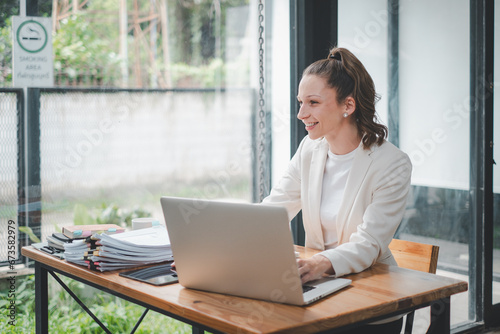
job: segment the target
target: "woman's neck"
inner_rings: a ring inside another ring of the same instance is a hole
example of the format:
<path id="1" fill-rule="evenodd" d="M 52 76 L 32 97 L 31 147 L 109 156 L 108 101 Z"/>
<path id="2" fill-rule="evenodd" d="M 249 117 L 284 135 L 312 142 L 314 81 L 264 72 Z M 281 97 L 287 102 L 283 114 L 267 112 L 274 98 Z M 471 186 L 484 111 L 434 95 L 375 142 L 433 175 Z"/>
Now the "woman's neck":
<path id="1" fill-rule="evenodd" d="M 343 155 L 351 152 L 356 149 L 359 145 L 361 140 L 361 136 L 359 134 L 356 126 L 350 127 L 341 132 L 336 135 L 326 139 L 329 145 L 329 148 L 332 153 L 339 155 Z"/>

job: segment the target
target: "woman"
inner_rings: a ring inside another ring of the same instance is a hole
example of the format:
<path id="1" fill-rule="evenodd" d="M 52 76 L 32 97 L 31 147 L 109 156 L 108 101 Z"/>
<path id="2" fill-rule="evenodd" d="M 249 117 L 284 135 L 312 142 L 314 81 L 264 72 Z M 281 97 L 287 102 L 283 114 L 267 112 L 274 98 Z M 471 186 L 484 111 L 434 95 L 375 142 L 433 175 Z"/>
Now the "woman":
<path id="1" fill-rule="evenodd" d="M 324 250 L 310 259 L 297 260 L 303 283 L 319 278 L 325 274 L 339 276 L 363 271 L 377 262 L 397 265 L 388 247 L 403 216 L 410 185 L 411 163 L 407 155 L 386 140 L 387 128 L 377 122 L 375 107 L 377 99 L 373 81 L 360 61 L 348 50 L 341 48 L 333 48 L 327 59 L 317 61 L 306 68 L 300 83 L 297 96 L 300 107 L 298 117 L 304 124 L 308 133 L 299 146 L 284 175 L 263 203 L 286 207 L 291 220 L 301 209 L 306 235 L 306 247 Z M 372 325 L 367 329 L 356 331 L 374 333 L 399 333 L 402 323 L 400 319 L 381 325 Z"/>

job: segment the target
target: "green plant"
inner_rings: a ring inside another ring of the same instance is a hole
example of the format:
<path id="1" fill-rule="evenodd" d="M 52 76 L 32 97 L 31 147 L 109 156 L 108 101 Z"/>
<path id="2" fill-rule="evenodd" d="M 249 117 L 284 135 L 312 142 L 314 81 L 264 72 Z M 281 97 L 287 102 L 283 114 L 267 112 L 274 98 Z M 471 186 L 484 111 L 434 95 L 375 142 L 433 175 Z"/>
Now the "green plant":
<path id="1" fill-rule="evenodd" d="M 122 333 L 131 332 L 140 316 L 144 313 L 144 308 L 87 286 L 74 280 L 64 277 L 60 277 L 63 281 L 91 310 L 106 326 L 113 333 Z M 49 333 L 102 333 L 102 330 L 87 313 L 83 311 L 77 302 L 53 280 L 49 279 Z M 8 296 L 8 289 L 0 289 L 0 326 L 2 332 L 15 333 L 35 333 L 35 302 L 34 275 L 16 277 L 16 295 L 14 299 L 16 306 L 15 322 L 9 324 L 9 311 L 10 300 Z M 152 311 L 149 311 L 136 333 L 175 333 L 182 334 L 191 332 L 191 327 L 185 324 Z M 0 284 L 4 284 L 3 280 Z"/>
<path id="2" fill-rule="evenodd" d="M 54 70 L 59 84 L 67 84 L 85 81 L 105 86 L 114 86 L 115 80 L 119 75 L 121 61 L 115 52 L 108 47 L 109 41 L 100 37 L 89 19 L 84 14 L 73 15 L 67 19 L 60 21 L 60 28 L 53 38 L 54 62 Z"/>
<path id="3" fill-rule="evenodd" d="M 75 204 L 73 212 L 74 216 L 74 217 L 73 221 L 75 225 L 88 225 L 93 224 L 95 223 L 95 219 L 91 216 L 87 207 L 82 204 Z"/>
<path id="4" fill-rule="evenodd" d="M 12 49 L 11 24 L 11 20 L 7 18 L 5 27 L 0 27 L 0 86 L 7 86 L 11 84 L 12 80 Z"/>
<path id="5" fill-rule="evenodd" d="M 41 241 L 34 233 L 32 229 L 30 227 L 24 226 L 19 226 L 18 228 L 20 232 L 22 232 L 28 235 L 28 236 L 33 243 L 40 243 Z"/>
<path id="6" fill-rule="evenodd" d="M 3 280 L 0 283 L 0 328 L 6 329 L 10 333 L 34 333 L 35 318 L 34 313 L 35 306 L 34 289 L 34 275 L 31 275 L 23 277 L 16 277 L 15 281 Z M 9 288 L 4 288 L 5 283 L 9 285 L 14 284 L 16 287 L 14 291 Z"/>
<path id="7" fill-rule="evenodd" d="M 224 80 L 225 76 L 225 65 L 221 59 L 214 59 L 206 65 L 198 66 L 194 66 L 183 63 L 176 63 L 171 66 L 171 72 L 174 86 L 187 87 L 211 87 L 224 86 L 225 84 Z"/>
<path id="8" fill-rule="evenodd" d="M 143 217 L 151 217 L 151 213 L 141 208 L 134 208 L 130 210 L 120 209 L 117 205 L 113 204 L 107 205 L 109 204 L 102 203 L 95 218 L 91 214 L 88 208 L 82 204 L 75 204 L 73 214 L 74 212 L 74 224 L 77 225 L 102 224 L 113 224 L 131 226 L 133 220 L 131 219 Z"/>

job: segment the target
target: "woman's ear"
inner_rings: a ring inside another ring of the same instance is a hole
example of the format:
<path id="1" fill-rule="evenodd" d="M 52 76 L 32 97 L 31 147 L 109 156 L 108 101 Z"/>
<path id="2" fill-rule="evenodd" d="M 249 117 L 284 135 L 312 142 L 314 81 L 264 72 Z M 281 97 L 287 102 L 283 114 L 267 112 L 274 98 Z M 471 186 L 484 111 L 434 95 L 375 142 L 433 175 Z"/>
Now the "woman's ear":
<path id="1" fill-rule="evenodd" d="M 351 96 L 349 96 L 345 99 L 344 104 L 346 109 L 345 111 L 350 115 L 355 112 L 356 107 L 356 103 L 353 97 Z"/>

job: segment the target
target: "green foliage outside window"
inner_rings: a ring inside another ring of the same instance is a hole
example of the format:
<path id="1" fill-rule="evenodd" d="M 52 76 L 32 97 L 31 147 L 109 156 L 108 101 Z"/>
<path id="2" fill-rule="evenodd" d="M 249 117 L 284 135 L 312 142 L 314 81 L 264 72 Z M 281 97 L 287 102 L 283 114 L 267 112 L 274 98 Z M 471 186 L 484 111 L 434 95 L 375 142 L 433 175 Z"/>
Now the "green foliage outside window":
<path id="1" fill-rule="evenodd" d="M 155 7 L 148 1 L 139 1 L 137 11 L 132 1 L 127 2 L 127 22 L 128 30 L 125 36 L 120 36 L 119 27 L 120 12 L 119 2 L 111 0 L 82 3 L 82 7 L 70 16 L 57 21 L 57 27 L 52 37 L 53 43 L 55 86 L 158 88 L 181 87 L 217 87 L 226 86 L 224 80 L 226 71 L 238 70 L 237 74 L 245 76 L 248 72 L 247 64 L 225 64 L 226 17 L 228 8 L 248 5 L 249 0 L 188 0 L 182 1 L 166 0 L 168 23 L 167 29 L 168 41 L 168 56 L 164 54 L 165 49 L 162 27 L 158 17 L 154 20 L 145 19 L 154 14 L 158 14 L 160 1 L 155 2 Z M 0 24 L 0 86 L 9 87 L 12 83 L 12 43 L 10 18 L 3 15 Z M 39 10 L 46 11 L 50 8 L 49 1 L 39 0 Z M 120 41 L 127 44 L 127 57 L 120 56 Z M 134 24 L 134 14 L 139 15 L 139 23 Z M 50 12 L 40 12 L 39 16 L 51 16 Z M 13 4 L 8 12 L 15 13 Z M 237 81 L 247 83 L 246 79 Z"/>
<path id="2" fill-rule="evenodd" d="M 60 275 L 63 281 L 105 325 L 113 333 L 130 333 L 144 311 L 144 307 L 126 301 L 100 291 Z M 49 279 L 49 303 L 48 307 L 49 319 L 49 333 L 86 333 L 90 334 L 104 333 L 99 326 L 79 305 L 75 300 L 52 279 Z M 34 275 L 16 277 L 16 312 L 14 324 L 10 323 L 10 310 L 8 280 L 0 280 L 0 324 L 1 332 L 16 334 L 35 333 L 35 298 Z M 135 333 L 167 333 L 176 334 L 191 333 L 193 329 L 188 325 L 150 310 Z"/>
<path id="3" fill-rule="evenodd" d="M 75 82 L 81 85 L 92 86 L 113 86 L 120 76 L 120 60 L 118 54 L 109 50 L 107 41 L 99 37 L 91 27 L 91 22 L 85 19 L 85 15 L 74 15 L 60 22 L 61 27 L 53 37 L 53 50 L 55 58 L 54 67 L 54 74 L 56 78 L 56 84 L 65 86 Z"/>
<path id="4" fill-rule="evenodd" d="M 10 86 L 12 79 L 12 48 L 11 27 L 10 18 L 6 21 L 8 25 L 4 27 L 0 27 L 0 86 Z"/>

